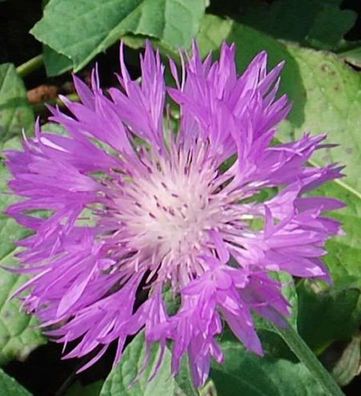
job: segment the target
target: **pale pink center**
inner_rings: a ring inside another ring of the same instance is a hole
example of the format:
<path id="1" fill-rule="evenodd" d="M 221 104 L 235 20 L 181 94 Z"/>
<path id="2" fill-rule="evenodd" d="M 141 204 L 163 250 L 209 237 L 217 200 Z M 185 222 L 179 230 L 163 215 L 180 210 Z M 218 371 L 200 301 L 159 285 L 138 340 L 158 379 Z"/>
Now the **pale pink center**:
<path id="1" fill-rule="evenodd" d="M 157 270 L 159 274 L 167 278 L 177 279 L 184 283 L 189 277 L 190 273 L 200 273 L 204 271 L 198 255 L 207 253 L 210 248 L 209 241 L 209 231 L 216 229 L 226 219 L 224 210 L 227 200 L 227 195 L 220 193 L 219 173 L 207 150 L 208 146 L 201 144 L 186 152 L 179 149 L 173 148 L 168 157 L 164 158 L 147 159 L 147 171 L 142 170 L 136 176 L 131 178 L 124 186 L 121 200 L 127 199 L 127 210 L 119 211 L 118 217 L 125 225 L 128 236 L 128 246 L 141 253 L 143 262 L 148 260 L 151 270 Z"/>

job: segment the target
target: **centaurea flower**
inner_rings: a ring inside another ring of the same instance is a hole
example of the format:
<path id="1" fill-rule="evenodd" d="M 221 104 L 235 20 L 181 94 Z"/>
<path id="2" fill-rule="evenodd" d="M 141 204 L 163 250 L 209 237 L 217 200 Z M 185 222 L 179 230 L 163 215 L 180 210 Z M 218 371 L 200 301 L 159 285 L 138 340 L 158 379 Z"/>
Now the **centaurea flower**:
<path id="1" fill-rule="evenodd" d="M 35 137 L 25 140 L 22 151 L 7 151 L 7 164 L 13 175 L 10 187 L 23 200 L 9 207 L 7 212 L 33 233 L 18 243 L 22 246 L 20 271 L 31 275 L 30 279 L 17 293 L 27 292 L 23 297 L 26 309 L 36 314 L 51 337 L 60 342 L 79 342 L 65 357 L 77 357 L 96 352 L 84 369 L 99 359 L 113 341 L 117 343 L 115 363 L 120 360 L 127 337 L 144 329 L 147 347 L 159 342 L 162 351 L 172 340 L 172 373 L 177 374 L 183 355 L 188 354 L 194 384 L 201 387 L 207 378 L 212 357 L 222 363 L 223 354 L 217 340 L 225 323 L 249 350 L 262 355 L 262 348 L 253 323 L 252 312 L 279 323 L 289 314 L 289 304 L 282 295 L 280 284 L 270 276 L 270 272 L 285 272 L 298 277 L 330 279 L 322 260 L 326 240 L 339 232 L 339 224 L 323 214 L 342 205 L 336 199 L 315 196 L 308 197 L 304 194 L 325 182 L 340 176 L 340 169 L 335 164 L 321 168 L 307 166 L 308 159 L 321 147 L 325 136 L 306 136 L 286 144 L 273 144 L 277 126 L 287 115 L 290 109 L 286 96 L 276 97 L 282 64 L 267 72 L 267 54 L 262 52 L 256 56 L 243 74 L 237 77 L 233 45 L 223 44 L 218 62 L 212 62 L 210 55 L 202 62 L 197 46 L 183 68 L 183 78 L 179 79 L 176 66 L 171 60 L 170 69 L 177 87 L 166 87 L 160 57 L 148 43 L 141 61 L 141 82 L 131 80 L 125 65 L 121 48 L 120 88 L 112 88 L 105 94 L 100 86 L 97 70 L 93 71 L 91 89 L 75 76 L 74 81 L 81 103 L 72 102 L 63 97 L 67 112 L 52 107 L 50 120 L 64 127 L 65 135 L 50 132 L 36 124 Z M 180 119 L 178 131 L 171 131 L 165 115 L 167 93 L 179 107 Z M 181 302 L 176 312 L 170 312 L 164 298 L 165 291 Z M 36 211 L 45 211 L 45 217 L 37 216 Z"/>

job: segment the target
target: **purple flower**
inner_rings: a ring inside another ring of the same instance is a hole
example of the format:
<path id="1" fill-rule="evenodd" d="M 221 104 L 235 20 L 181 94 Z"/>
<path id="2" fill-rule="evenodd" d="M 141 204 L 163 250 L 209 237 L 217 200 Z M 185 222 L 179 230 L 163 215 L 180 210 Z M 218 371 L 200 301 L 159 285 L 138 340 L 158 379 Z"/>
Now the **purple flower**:
<path id="1" fill-rule="evenodd" d="M 67 132 L 66 136 L 49 132 L 37 124 L 35 137 L 25 141 L 22 151 L 7 151 L 7 163 L 14 177 L 10 184 L 13 191 L 24 199 L 8 208 L 8 214 L 33 231 L 31 236 L 21 241 L 21 272 L 31 275 L 30 279 L 20 290 L 26 309 L 39 317 L 46 332 L 58 342 L 79 342 L 65 357 L 77 357 L 93 353 L 87 367 L 99 359 L 113 341 L 118 342 L 115 363 L 120 360 L 127 337 L 144 329 L 147 348 L 158 342 L 164 352 L 167 341 L 172 340 L 172 372 L 177 374 L 182 356 L 188 354 L 195 386 L 201 386 L 207 378 L 212 357 L 221 363 L 223 356 L 217 339 L 225 323 L 249 350 L 262 355 L 262 348 L 254 327 L 252 316 L 253 311 L 279 324 L 289 313 L 289 304 L 282 296 L 280 284 L 269 276 L 269 272 L 285 272 L 298 277 L 330 279 L 322 260 L 326 240 L 339 232 L 339 224 L 323 213 L 343 206 L 338 200 L 316 196 L 308 197 L 304 194 L 325 182 L 340 176 L 340 169 L 334 165 L 321 168 L 307 166 L 307 162 L 315 151 L 322 148 L 325 136 L 305 136 L 299 140 L 284 144 L 274 144 L 273 139 L 279 122 L 284 120 L 290 109 L 286 96 L 276 97 L 282 63 L 267 73 L 267 55 L 264 51 L 257 55 L 242 75 L 237 77 L 234 56 L 234 46 L 222 45 L 219 61 L 213 63 L 209 55 L 203 63 L 196 47 L 183 68 L 181 81 L 174 63 L 169 64 L 177 88 L 166 88 L 163 75 L 164 67 L 148 42 L 141 64 L 141 82 L 131 80 L 120 53 L 120 88 L 112 88 L 105 94 L 100 87 L 97 69 L 93 72 L 91 90 L 75 76 L 73 80 L 82 103 L 75 103 L 63 98 L 67 112 L 52 107 L 50 120 L 63 126 Z M 180 108 L 180 119 L 177 133 L 171 129 L 166 109 L 167 92 Z M 180 301 L 179 306 L 172 313 L 166 302 L 166 298 Z"/>

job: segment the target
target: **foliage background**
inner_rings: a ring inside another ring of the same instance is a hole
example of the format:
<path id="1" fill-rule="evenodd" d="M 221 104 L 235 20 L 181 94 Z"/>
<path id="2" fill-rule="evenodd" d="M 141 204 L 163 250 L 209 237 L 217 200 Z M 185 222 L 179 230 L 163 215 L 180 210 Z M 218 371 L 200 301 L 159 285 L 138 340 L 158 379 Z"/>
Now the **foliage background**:
<path id="1" fill-rule="evenodd" d="M 360 355 L 361 335 L 361 177 L 361 3 L 356 0 L 136 0 L 0 0 L 0 148 L 17 147 L 20 143 L 22 129 L 31 135 L 35 115 L 45 121 L 47 114 L 45 103 L 56 103 L 60 93 L 77 100 L 69 71 L 76 71 L 88 82 L 92 66 L 98 61 L 104 88 L 116 83 L 119 38 L 127 44 L 126 61 L 135 79 L 139 76 L 138 56 L 146 38 L 151 38 L 164 57 L 177 55 L 178 48 L 189 48 L 193 37 L 197 38 L 202 54 L 217 50 L 222 40 L 237 44 L 237 64 L 240 73 L 257 51 L 268 50 L 271 66 L 286 59 L 281 90 L 289 95 L 294 104 L 289 120 L 281 125 L 279 139 L 285 141 L 309 131 L 315 134 L 328 132 L 328 142 L 339 144 L 337 148 L 316 157 L 314 164 L 339 162 L 345 165 L 345 178 L 328 184 L 318 192 L 345 200 L 347 207 L 335 215 L 344 223 L 345 235 L 329 242 L 326 260 L 335 282 L 332 288 L 320 283 L 284 279 L 285 292 L 294 304 L 293 325 L 348 395 L 359 395 L 361 359 Z M 145 374 L 133 387 L 129 386 L 143 362 L 144 353 L 141 333 L 128 344 L 121 364 L 111 372 L 112 351 L 86 373 L 75 375 L 82 361 L 60 361 L 61 347 L 46 340 L 36 328 L 36 320 L 20 312 L 19 302 L 8 298 L 24 279 L 0 269 L 0 396 L 35 395 L 75 396 L 160 395 L 324 395 L 323 391 L 304 365 L 298 361 L 279 336 L 259 321 L 259 329 L 267 354 L 262 360 L 248 353 L 225 332 L 222 342 L 226 357 L 225 365 L 212 367 L 211 380 L 203 390 L 198 391 L 192 388 L 185 363 L 179 378 L 171 379 L 167 354 L 160 374 L 154 381 L 148 382 Z M 26 235 L 25 231 L 4 215 L 0 213 L 0 266 L 16 266 L 14 241 Z M 0 152 L 0 211 L 13 199 L 7 192 L 8 175 Z M 157 350 L 151 356 L 155 362 Z"/>

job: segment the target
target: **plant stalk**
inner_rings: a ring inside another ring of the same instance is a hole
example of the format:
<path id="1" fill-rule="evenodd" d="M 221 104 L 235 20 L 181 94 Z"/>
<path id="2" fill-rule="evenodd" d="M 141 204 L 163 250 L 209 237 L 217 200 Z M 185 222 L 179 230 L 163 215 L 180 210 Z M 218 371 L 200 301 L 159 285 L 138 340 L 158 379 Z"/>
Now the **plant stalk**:
<path id="1" fill-rule="evenodd" d="M 23 78 L 29 74 L 36 70 L 42 66 L 44 61 L 43 56 L 44 55 L 38 55 L 24 63 L 20 65 L 16 68 L 17 73 Z"/>
<path id="2" fill-rule="evenodd" d="M 334 396 L 345 396 L 344 394 L 332 376 L 322 364 L 311 350 L 293 327 L 289 325 L 287 328 L 279 328 L 272 324 L 270 325 L 277 331 L 297 357 L 308 369 L 313 376 L 318 381 L 325 391 L 327 395 Z"/>

